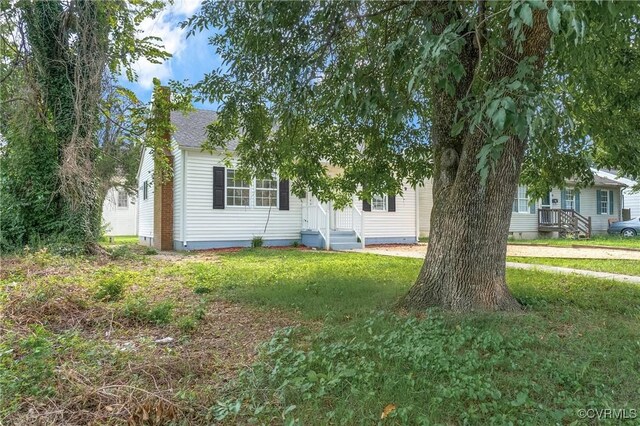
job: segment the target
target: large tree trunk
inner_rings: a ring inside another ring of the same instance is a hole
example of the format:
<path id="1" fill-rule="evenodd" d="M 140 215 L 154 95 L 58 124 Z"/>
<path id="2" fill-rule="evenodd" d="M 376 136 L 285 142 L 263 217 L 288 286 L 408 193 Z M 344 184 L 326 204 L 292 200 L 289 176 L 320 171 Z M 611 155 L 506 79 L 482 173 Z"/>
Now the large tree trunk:
<path id="1" fill-rule="evenodd" d="M 405 305 L 415 308 L 435 306 L 458 311 L 475 309 L 490 310 L 515 310 L 520 306 L 507 289 L 505 275 L 506 246 L 512 206 L 525 145 L 513 139 L 506 148 L 500 166 L 486 184 L 482 185 L 478 174 L 472 166 L 459 171 L 454 184 L 450 184 L 445 171 L 434 177 L 433 204 L 429 245 L 425 260 L 416 283 L 405 298 Z"/>
<path id="2" fill-rule="evenodd" d="M 507 240 L 513 202 L 527 143 L 516 136 L 511 136 L 484 183 L 477 171 L 478 154 L 483 146 L 490 141 L 482 130 L 471 131 L 467 128 L 459 136 L 451 137 L 452 118 L 455 114 L 460 100 L 464 99 L 474 88 L 474 75 L 482 73 L 481 78 L 491 81 L 503 81 L 515 75 L 519 62 L 527 58 L 536 57 L 535 69 L 540 72 L 551 35 L 546 20 L 546 14 L 536 10 L 533 27 L 524 28 L 526 39 L 520 50 L 515 44 L 506 46 L 499 55 L 481 55 L 481 37 L 470 36 L 460 58 L 466 72 L 464 78 L 457 84 L 455 97 L 441 91 L 435 99 L 432 132 L 434 166 L 433 189 L 433 205 L 428 251 L 417 281 L 403 300 L 403 305 L 410 308 L 420 308 L 435 306 L 457 311 L 480 310 L 518 310 L 520 305 L 508 290 L 505 277 Z M 478 102 L 482 102 L 482 96 L 477 96 Z M 533 73 L 531 83 L 537 79 Z M 488 65 L 482 61 L 492 61 Z"/>

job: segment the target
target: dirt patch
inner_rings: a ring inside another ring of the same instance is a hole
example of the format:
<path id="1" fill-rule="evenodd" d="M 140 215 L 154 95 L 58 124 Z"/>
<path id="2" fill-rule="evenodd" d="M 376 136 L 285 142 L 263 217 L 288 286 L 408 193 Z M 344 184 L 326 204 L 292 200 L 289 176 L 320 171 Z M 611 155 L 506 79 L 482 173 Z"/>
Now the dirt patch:
<path id="1" fill-rule="evenodd" d="M 0 301 L 0 334 L 10 348 L 8 355 L 19 370 L 21 361 L 32 354 L 30 349 L 19 342 L 34 335 L 34 326 L 40 326 L 47 330 L 43 338 L 49 341 L 47 361 L 52 367 L 52 374 L 44 383 L 53 390 L 46 396 L 20 398 L 17 402 L 20 407 L 7 418 L 0 417 L 0 423 L 19 425 L 88 425 L 121 424 L 131 425 L 204 424 L 215 423 L 208 414 L 226 384 L 257 359 L 259 345 L 270 339 L 276 330 L 283 327 L 301 325 L 294 313 L 255 309 L 217 298 L 212 294 L 196 294 L 184 281 L 184 277 L 157 275 L 145 286 L 134 284 L 127 291 L 143 297 L 151 304 L 169 300 L 174 304 L 172 321 L 166 325 L 123 317 L 125 301 L 107 302 L 97 300 L 91 283 L 81 282 L 92 279 L 99 268 L 110 265 L 138 270 L 166 266 L 168 262 L 220 262 L 215 252 L 190 256 L 162 254 L 140 260 L 94 261 L 87 259 L 37 265 L 18 260 L 3 264 L 5 300 Z M 178 321 L 185 318 L 193 322 L 188 328 Z"/>

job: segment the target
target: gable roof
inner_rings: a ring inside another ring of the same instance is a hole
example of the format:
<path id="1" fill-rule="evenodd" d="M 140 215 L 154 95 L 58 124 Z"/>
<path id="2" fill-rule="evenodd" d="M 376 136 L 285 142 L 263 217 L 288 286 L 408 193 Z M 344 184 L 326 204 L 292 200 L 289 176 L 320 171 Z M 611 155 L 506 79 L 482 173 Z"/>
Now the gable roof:
<path id="1" fill-rule="evenodd" d="M 171 122 L 175 129 L 173 134 L 173 138 L 178 145 L 183 148 L 200 148 L 207 138 L 207 126 L 216 120 L 218 114 L 214 111 L 208 110 L 197 109 L 188 112 L 176 111 L 171 111 Z M 236 139 L 227 144 L 226 148 L 231 151 L 235 150 L 238 142 Z"/>
<path id="2" fill-rule="evenodd" d="M 620 187 L 625 187 L 626 185 L 615 180 L 604 177 L 594 173 L 593 175 L 594 179 L 594 183 L 593 186 L 599 186 Z M 567 182 L 569 184 L 575 184 L 577 180 L 573 179 L 568 179 Z"/>

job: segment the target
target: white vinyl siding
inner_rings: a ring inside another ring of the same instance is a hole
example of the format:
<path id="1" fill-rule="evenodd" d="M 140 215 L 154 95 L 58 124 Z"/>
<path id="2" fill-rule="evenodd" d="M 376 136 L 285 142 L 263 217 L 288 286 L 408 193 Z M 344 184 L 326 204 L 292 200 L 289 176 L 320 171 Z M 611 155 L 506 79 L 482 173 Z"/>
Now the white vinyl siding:
<path id="1" fill-rule="evenodd" d="M 424 186 L 418 187 L 419 195 L 419 200 L 418 198 L 419 206 L 418 208 L 419 212 L 419 232 L 421 237 L 428 237 L 430 229 L 430 220 L 433 203 L 433 181 L 430 179 L 424 181 Z"/>
<path id="2" fill-rule="evenodd" d="M 290 195 L 290 210 L 280 210 L 276 207 L 266 208 L 253 208 L 249 206 L 227 206 L 223 209 L 213 209 L 213 184 L 212 171 L 214 166 L 219 167 L 224 166 L 225 157 L 212 155 L 205 152 L 190 150 L 187 154 L 186 183 L 186 219 L 185 223 L 187 242 L 204 241 L 249 241 L 255 236 L 260 236 L 267 240 L 299 240 L 302 223 L 302 201 L 294 195 Z"/>
<path id="3" fill-rule="evenodd" d="M 112 187 L 108 191 L 103 204 L 102 217 L 102 224 L 105 230 L 105 235 L 110 236 L 129 236 L 136 235 L 137 205 L 134 198 L 130 197 L 127 192 L 121 189 L 117 189 Z M 126 207 L 120 207 L 123 203 L 123 199 L 126 200 Z"/>
<path id="4" fill-rule="evenodd" d="M 396 212 L 381 211 L 373 211 L 373 204 L 371 212 L 364 212 L 364 221 L 365 229 L 364 233 L 366 238 L 392 238 L 396 237 L 416 238 L 416 202 L 415 198 L 416 194 L 415 190 L 406 183 L 403 195 L 396 195 L 395 199 L 396 207 Z"/>
<path id="5" fill-rule="evenodd" d="M 141 168 L 138 180 L 138 207 L 139 211 L 138 220 L 138 236 L 152 238 L 154 230 L 154 200 L 153 181 L 154 163 L 152 154 L 150 148 L 145 148 L 143 155 Z M 144 199 L 145 184 L 147 188 L 146 191 L 147 197 Z"/>

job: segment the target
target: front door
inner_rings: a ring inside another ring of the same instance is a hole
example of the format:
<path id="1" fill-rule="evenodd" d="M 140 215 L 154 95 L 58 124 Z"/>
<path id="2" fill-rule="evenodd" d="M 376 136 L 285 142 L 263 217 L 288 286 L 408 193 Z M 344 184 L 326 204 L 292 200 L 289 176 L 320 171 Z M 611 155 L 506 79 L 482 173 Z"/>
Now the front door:
<path id="1" fill-rule="evenodd" d="M 540 207 L 543 209 L 550 209 L 551 207 L 551 197 L 552 199 L 551 193 L 548 193 L 542 198 Z"/>

